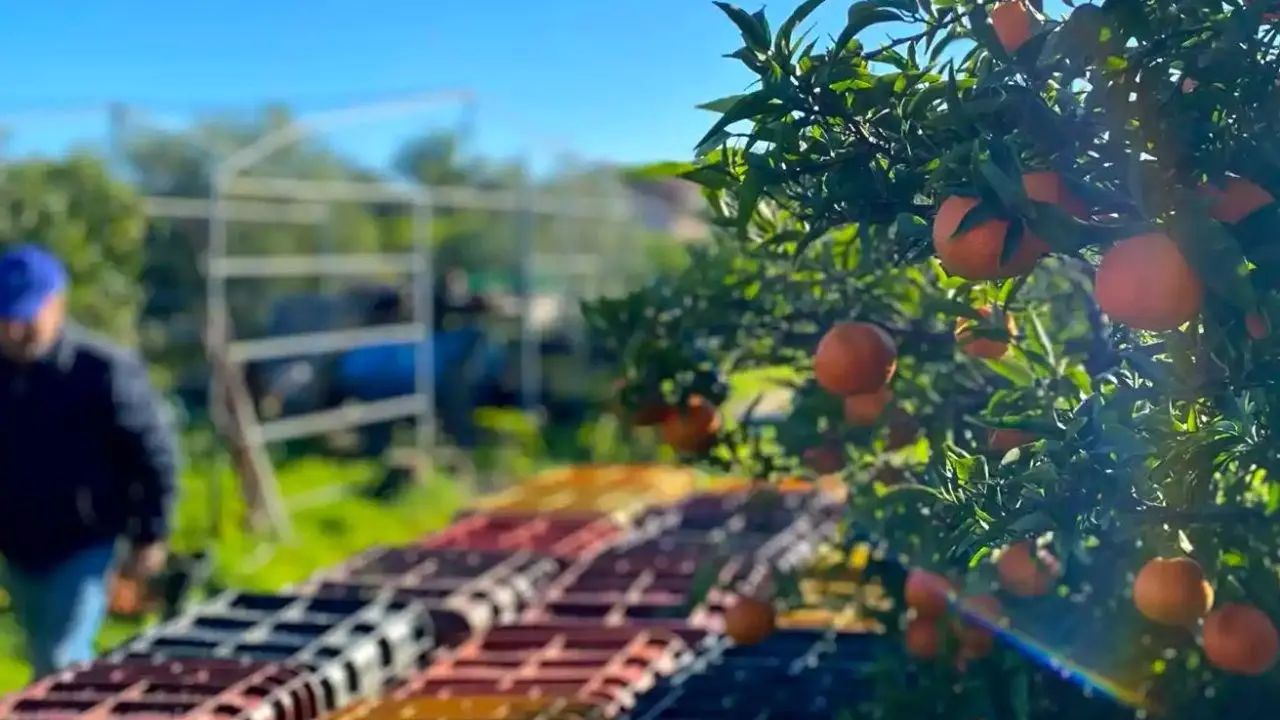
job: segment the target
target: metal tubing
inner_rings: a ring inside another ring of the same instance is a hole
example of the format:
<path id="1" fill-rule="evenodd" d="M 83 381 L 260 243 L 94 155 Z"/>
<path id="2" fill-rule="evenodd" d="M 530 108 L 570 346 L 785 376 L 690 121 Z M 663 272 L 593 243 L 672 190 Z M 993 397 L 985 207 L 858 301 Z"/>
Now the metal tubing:
<path id="1" fill-rule="evenodd" d="M 423 407 L 429 407 L 427 398 L 418 394 L 414 394 L 373 402 L 345 405 L 333 409 L 271 421 L 258 425 L 257 434 L 261 442 L 268 443 L 321 435 L 362 426 L 417 416 L 424 412 Z"/>
<path id="2" fill-rule="evenodd" d="M 560 215 L 576 218 L 601 218 L 624 219 L 629 213 L 627 205 L 616 197 L 575 197 L 566 200 L 555 193 L 482 189 L 462 186 L 433 186 L 430 201 L 436 207 L 500 211 L 528 211 L 536 215 Z M 422 188 L 406 183 L 313 180 L 255 177 L 237 177 L 228 182 L 228 195 L 262 198 L 304 198 L 315 201 L 354 201 L 391 204 L 411 202 L 422 194 Z"/>
<path id="3" fill-rule="evenodd" d="M 413 208 L 411 234 L 414 261 L 409 265 L 413 269 L 412 284 L 413 320 L 424 328 L 420 349 L 415 356 L 415 392 L 425 398 L 418 416 L 414 436 L 414 444 L 419 459 L 427 465 L 420 470 L 425 474 L 419 480 L 426 481 L 434 472 L 434 451 L 438 432 L 435 426 L 436 386 L 434 355 L 434 271 L 432 239 L 433 213 L 431 202 L 415 202 Z"/>
<path id="4" fill-rule="evenodd" d="M 328 209 L 320 203 L 273 202 L 245 200 L 225 201 L 223 211 L 227 220 L 267 223 L 275 222 L 302 225 L 314 225 L 328 217 Z M 208 199 L 151 196 L 143 199 L 146 214 L 151 218 L 209 220 L 214 213 L 213 203 Z"/>
<path id="5" fill-rule="evenodd" d="M 412 268 L 416 257 L 415 253 L 387 254 L 351 254 L 311 255 L 252 255 L 232 256 L 210 259 L 207 265 L 207 272 L 219 274 L 228 278 L 266 278 L 340 276 L 353 276 L 390 273 L 404 274 L 407 268 Z"/>
<path id="6" fill-rule="evenodd" d="M 252 340 L 239 340 L 226 343 L 228 359 L 233 363 L 267 360 L 339 352 L 376 344 L 400 342 L 414 342 L 420 340 L 427 331 L 426 325 L 418 322 L 405 323 L 349 330 L 320 332 L 279 336 Z"/>

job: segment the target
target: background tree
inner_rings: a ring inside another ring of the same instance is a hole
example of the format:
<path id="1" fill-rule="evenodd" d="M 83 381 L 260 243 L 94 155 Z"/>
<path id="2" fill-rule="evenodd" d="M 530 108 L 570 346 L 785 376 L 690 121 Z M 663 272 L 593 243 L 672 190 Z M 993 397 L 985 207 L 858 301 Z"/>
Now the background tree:
<path id="1" fill-rule="evenodd" d="M 1087 698 L 1050 668 L 1072 669 L 1093 693 L 1170 717 L 1203 718 L 1257 713 L 1279 701 L 1277 531 L 1275 348 L 1267 323 L 1276 306 L 1278 47 L 1267 2 L 1109 0 L 1047 17 L 1037 2 L 871 0 L 854 3 L 837 37 L 809 40 L 798 31 L 822 0 L 808 0 L 774 30 L 765 15 L 716 2 L 741 32 L 744 46 L 730 54 L 760 79 L 748 92 L 708 103 L 721 114 L 680 174 L 705 186 L 724 232 L 722 243 L 696 256 L 686 271 L 623 299 L 591 305 L 590 320 L 628 358 L 623 403 L 640 414 L 657 403 L 688 455 L 762 478 L 838 470 L 848 486 L 850 526 L 844 548 L 869 534 L 914 569 L 875 564 L 858 572 L 896 601 L 880 618 L 912 662 L 888 654 L 865 712 L 887 718 L 1050 718 L 1133 713 Z M 705 420 L 705 403 L 723 401 L 725 370 L 782 366 L 795 379 L 794 412 L 764 434 Z M 872 46 L 859 37 L 887 26 L 895 38 Z M 849 572 L 840 554 L 810 573 Z M 992 634 L 1003 634 L 1020 653 L 992 649 Z M 782 604 L 801 601 L 783 582 Z M 807 599 L 842 606 L 849 598 Z"/>
<path id="2" fill-rule="evenodd" d="M 128 185 L 109 175 L 106 165 L 90 155 L 76 154 L 62 160 L 19 162 L 6 165 L 0 172 L 0 245 L 30 241 L 47 247 L 63 258 L 71 278 L 70 311 L 78 320 L 125 343 L 135 343 L 138 316 L 145 294 L 136 281 L 144 262 L 145 215 L 138 196 Z"/>

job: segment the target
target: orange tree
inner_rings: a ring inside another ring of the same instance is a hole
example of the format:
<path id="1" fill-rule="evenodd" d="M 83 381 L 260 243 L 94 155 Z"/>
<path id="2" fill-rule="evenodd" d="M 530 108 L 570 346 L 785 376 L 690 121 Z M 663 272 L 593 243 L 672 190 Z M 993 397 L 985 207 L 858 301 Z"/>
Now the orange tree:
<path id="1" fill-rule="evenodd" d="M 1235 0 L 1113 0 L 1046 13 L 1037 2 L 866 0 L 850 6 L 847 25 L 834 37 L 807 40 L 799 31 L 822 0 L 807 0 L 775 29 L 764 15 L 717 3 L 741 33 L 744 46 L 728 55 L 759 77 L 750 91 L 705 105 L 720 115 L 689 162 L 661 168 L 703 185 L 722 233 L 681 273 L 626 297 L 589 305 L 588 319 L 626 360 L 620 400 L 639 424 L 662 423 L 663 435 L 688 458 L 771 480 L 802 473 L 838 473 L 850 490 L 846 546 L 870 536 L 906 561 L 866 570 L 896 602 L 882 619 L 901 656 L 888 657 L 864 713 L 884 718 L 1045 718 L 1133 714 L 1100 696 L 1167 717 L 1244 717 L 1280 703 L 1275 619 L 1280 618 L 1277 456 L 1277 348 L 1269 333 L 1280 266 L 1280 56 L 1270 3 Z M 792 412 L 764 429 L 745 429 L 714 415 L 725 394 L 725 372 L 778 365 L 797 371 Z"/>

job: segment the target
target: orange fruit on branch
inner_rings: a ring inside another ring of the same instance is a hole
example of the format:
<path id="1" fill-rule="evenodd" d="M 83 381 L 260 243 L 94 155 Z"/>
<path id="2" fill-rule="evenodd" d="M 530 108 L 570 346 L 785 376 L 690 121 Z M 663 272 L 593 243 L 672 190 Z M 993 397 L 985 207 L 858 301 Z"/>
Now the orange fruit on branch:
<path id="1" fill-rule="evenodd" d="M 621 402 L 621 397 L 616 396 L 611 406 L 611 411 L 620 416 L 624 417 L 635 427 L 647 427 L 660 424 L 672 410 L 666 403 L 662 402 L 660 395 L 655 392 L 648 392 L 645 400 L 629 411 Z M 617 378 L 613 383 L 613 391 L 620 396 L 627 389 L 628 384 L 625 378 Z"/>
<path id="2" fill-rule="evenodd" d="M 660 430 L 663 441 L 677 451 L 683 453 L 693 453 L 704 452 L 709 448 L 721 426 L 721 418 L 717 407 L 700 395 L 689 396 L 685 408 L 670 411 L 662 421 Z"/>
<path id="3" fill-rule="evenodd" d="M 815 379 L 818 385 L 828 392 L 841 396 L 873 393 L 884 388 L 895 372 L 897 363 L 897 351 L 892 338 L 879 326 L 864 322 L 841 322 L 833 326 L 821 339 L 814 354 L 813 363 Z"/>
<path id="4" fill-rule="evenodd" d="M 1132 588 L 1134 605 L 1144 617 L 1159 624 L 1180 627 L 1186 627 L 1205 615 L 1212 603 L 1213 595 L 1211 586 L 1207 583 L 1201 566 L 1189 557 L 1155 558 L 1146 563 L 1137 574 Z"/>
<path id="5" fill-rule="evenodd" d="M 828 474 L 818 479 L 814 485 L 818 493 L 833 502 L 838 503 L 842 503 L 847 501 L 849 492 L 849 488 L 839 476 L 832 474 Z"/>
<path id="6" fill-rule="evenodd" d="M 1270 332 L 1270 325 L 1269 320 L 1264 314 L 1258 313 L 1248 313 L 1245 318 L 1245 324 L 1248 335 L 1255 340 L 1262 340 L 1269 336 Z"/>
<path id="7" fill-rule="evenodd" d="M 1198 194 L 1213 199 L 1209 212 L 1214 219 L 1227 224 L 1237 224 L 1258 210 L 1274 202 L 1275 198 L 1267 191 L 1249 180 L 1237 177 L 1231 177 L 1220 187 L 1209 184 L 1204 185 L 1197 189 Z"/>
<path id="8" fill-rule="evenodd" d="M 1261 610 L 1251 605 L 1240 603 L 1229 603 L 1205 617 L 1202 635 L 1203 646 L 1206 658 L 1210 664 L 1224 671 L 1247 676 L 1262 676 L 1274 666 L 1280 651 L 1280 637 L 1272 620 Z"/>
<path id="9" fill-rule="evenodd" d="M 632 413 L 631 420 L 632 425 L 636 427 L 649 427 L 661 424 L 674 412 L 673 408 L 661 403 L 651 403 L 639 407 Z"/>
<path id="10" fill-rule="evenodd" d="M 976 321 L 970 318 L 959 318 L 956 323 L 955 337 L 962 352 L 973 357 L 993 360 L 1001 358 L 1008 352 L 1009 341 L 990 338 L 974 337 L 973 329 L 977 325 Z M 1012 316 L 1006 313 L 1004 317 L 1007 331 L 1011 337 L 1015 334 L 1017 329 L 1016 324 Z M 988 319 L 992 312 L 989 308 L 977 308 L 977 312 L 983 317 Z"/>
<path id="11" fill-rule="evenodd" d="M 904 646 L 908 655 L 922 659 L 932 659 L 938 656 L 942 648 L 942 632 L 936 618 L 921 615 L 909 620 L 904 631 Z"/>
<path id="12" fill-rule="evenodd" d="M 945 576 L 922 569 L 912 569 L 908 574 L 904 590 L 904 600 L 908 608 L 914 609 L 919 617 L 938 617 L 948 610 L 949 596 L 954 590 L 954 585 Z"/>
<path id="13" fill-rule="evenodd" d="M 1007 546 L 1002 552 L 996 562 L 996 570 L 1002 587 L 1013 595 L 1026 598 L 1038 597 L 1048 594 L 1061 573 L 1061 568 L 1056 558 L 1030 541 L 1022 541 Z"/>
<path id="14" fill-rule="evenodd" d="M 989 16 L 999 43 L 1008 53 L 1013 54 L 1031 38 L 1033 29 L 1033 15 L 1028 5 L 1023 0 L 1013 0 L 995 5 L 989 12 Z"/>
<path id="15" fill-rule="evenodd" d="M 811 470 L 821 475 L 826 475 L 839 472 L 844 467 L 844 454 L 842 448 L 831 445 L 823 445 L 807 449 L 803 452 L 801 457 L 804 465 Z"/>
<path id="16" fill-rule="evenodd" d="M 989 431 L 988 438 L 988 447 L 994 452 L 1007 452 L 1017 447 L 1035 442 L 1038 438 L 1034 435 L 1026 431 L 1014 428 L 994 428 Z"/>
<path id="17" fill-rule="evenodd" d="M 1025 275 L 1033 269 L 1038 259 L 1049 251 L 1049 246 L 1033 234 L 1024 232 L 1012 256 L 1007 261 L 1002 261 L 1009 222 L 1003 219 L 989 219 L 958 234 L 955 234 L 967 213 L 978 205 L 978 199 L 953 195 L 942 202 L 935 216 L 932 232 L 935 251 L 945 270 L 950 274 L 970 280 L 993 280 Z"/>
<path id="18" fill-rule="evenodd" d="M 990 652 L 993 644 L 993 630 L 978 619 L 995 626 L 1003 625 L 1005 615 L 1003 607 L 996 597 L 989 595 L 979 595 L 961 600 L 961 608 L 966 612 L 957 623 L 962 656 L 967 659 L 975 659 L 983 657 Z"/>
<path id="19" fill-rule="evenodd" d="M 1204 291 L 1202 282 L 1174 241 L 1164 233 L 1152 232 L 1119 241 L 1104 254 L 1096 273 L 1094 294 L 1099 308 L 1114 321 L 1142 330 L 1165 331 L 1174 329 L 1195 318 L 1203 307 Z"/>
<path id="20" fill-rule="evenodd" d="M 893 392 L 887 387 L 871 393 L 847 396 L 843 403 L 843 416 L 846 423 L 852 426 L 861 427 L 872 425 L 879 419 L 893 399 Z"/>
<path id="21" fill-rule="evenodd" d="M 773 633 L 776 627 L 776 611 L 772 603 L 753 598 L 740 596 L 735 603 L 726 610 L 724 617 L 725 634 L 739 645 L 752 645 L 761 642 Z"/>
<path id="22" fill-rule="evenodd" d="M 1055 205 L 1074 216 L 1080 218 L 1086 217 L 1090 214 L 1087 206 L 1077 197 L 1068 190 L 1060 175 L 1054 171 L 1041 170 L 1024 173 L 1022 179 L 1024 191 L 1031 200 Z"/>

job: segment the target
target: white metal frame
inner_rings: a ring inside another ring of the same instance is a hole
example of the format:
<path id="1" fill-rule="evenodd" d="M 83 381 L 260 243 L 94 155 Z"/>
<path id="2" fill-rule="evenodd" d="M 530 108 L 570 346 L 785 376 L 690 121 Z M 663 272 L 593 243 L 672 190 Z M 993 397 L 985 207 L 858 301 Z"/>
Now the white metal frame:
<path id="1" fill-rule="evenodd" d="M 352 404 L 262 423 L 255 418 L 248 437 L 261 444 L 316 435 L 410 417 L 415 420 L 414 446 L 428 473 L 435 441 L 433 339 L 431 331 L 433 275 L 431 245 L 432 204 L 428 187 L 390 185 L 383 182 L 345 183 L 344 192 L 338 197 L 316 197 L 315 189 L 296 185 L 283 192 L 260 192 L 246 185 L 245 173 L 272 154 L 316 134 L 378 119 L 470 100 L 469 93 L 449 92 L 418 96 L 370 106 L 336 110 L 301 119 L 265 135 L 224 159 L 216 168 L 210 186 L 210 225 L 206 259 L 207 341 L 222 346 L 232 361 L 263 360 L 354 349 L 379 342 L 418 341 L 424 343 L 415 355 L 415 384 L 412 394 L 370 403 Z M 235 340 L 228 325 L 227 280 L 234 277 L 360 276 L 388 269 L 409 274 L 413 289 L 412 316 L 408 323 L 365 329 L 312 333 L 251 341 Z M 371 254 L 352 257 L 341 255 L 239 257 L 228 255 L 228 222 L 233 220 L 231 208 L 246 200 L 262 201 L 268 198 L 306 206 L 339 200 L 408 205 L 413 215 L 411 234 L 415 251 L 407 255 Z M 210 374 L 210 397 L 221 396 L 219 374 Z"/>
<path id="2" fill-rule="evenodd" d="M 412 269 L 415 295 L 413 322 L 398 326 L 242 341 L 233 339 L 218 320 L 223 313 L 209 312 L 209 340 L 223 344 L 233 360 L 264 360 L 298 354 L 330 352 L 386 341 L 404 340 L 414 336 L 429 338 L 422 353 L 418 355 L 415 395 L 272 421 L 258 429 L 264 442 L 292 438 L 415 415 L 418 419 L 417 446 L 428 458 L 435 438 L 434 383 L 429 322 L 434 313 L 431 287 L 435 277 L 430 248 L 430 222 L 434 209 L 443 208 L 517 212 L 516 245 L 521 255 L 520 266 L 526 275 L 534 271 L 533 233 L 535 216 L 626 218 L 631 210 L 616 197 L 563 197 L 526 188 L 514 191 L 441 186 L 425 187 L 410 183 L 380 181 L 364 182 L 255 177 L 245 173 L 275 152 L 315 134 L 382 118 L 472 100 L 468 92 L 448 91 L 368 106 L 326 112 L 300 120 L 263 137 L 225 159 L 218 168 L 211 185 L 207 291 L 210 307 L 226 310 L 226 280 L 230 277 L 268 277 L 310 275 L 362 274 L 389 266 Z M 293 257 L 236 257 L 227 255 L 227 225 L 233 214 L 252 215 L 251 207 L 271 201 L 288 201 L 303 209 L 334 202 L 365 202 L 409 205 L 413 210 L 415 251 L 411 257 L 386 255 Z M 541 382 L 539 340 L 529 322 L 521 322 L 521 384 L 528 405 Z"/>

